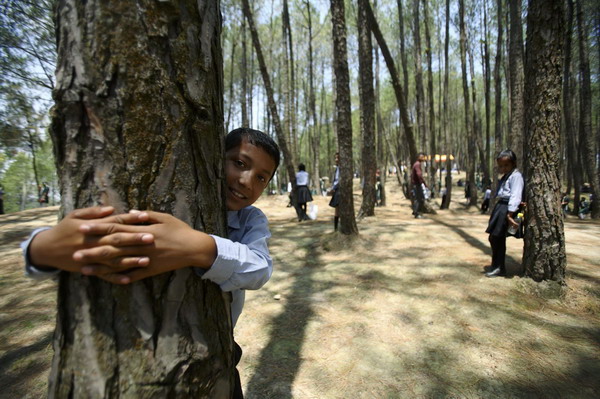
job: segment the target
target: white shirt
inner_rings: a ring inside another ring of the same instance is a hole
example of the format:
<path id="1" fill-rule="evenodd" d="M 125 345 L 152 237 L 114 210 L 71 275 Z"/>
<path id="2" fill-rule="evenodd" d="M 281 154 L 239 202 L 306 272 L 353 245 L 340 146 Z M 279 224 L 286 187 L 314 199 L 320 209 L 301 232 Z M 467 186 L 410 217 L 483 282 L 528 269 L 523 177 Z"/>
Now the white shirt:
<path id="1" fill-rule="evenodd" d="M 296 173 L 296 182 L 297 186 L 307 186 L 309 181 L 309 174 L 305 171 L 300 171 Z"/>
<path id="2" fill-rule="evenodd" d="M 204 279 L 208 279 L 218 284 L 223 291 L 232 292 L 231 314 L 234 327 L 243 309 L 246 289 L 255 290 L 260 288 L 270 279 L 272 272 L 272 262 L 267 245 L 267 241 L 271 236 L 268 226 L 268 220 L 261 210 L 253 206 L 249 206 L 238 211 L 228 211 L 228 239 L 212 235 L 217 245 L 217 257 L 210 269 L 194 268 L 195 272 Z M 25 273 L 30 277 L 40 280 L 54 277 L 58 275 L 61 270 L 49 271 L 41 271 L 31 264 L 27 255 L 29 245 L 36 234 L 50 228 L 42 228 L 34 231 L 28 240 L 24 241 L 21 245 L 25 261 Z"/>
<path id="3" fill-rule="evenodd" d="M 524 181 L 522 175 L 516 168 L 510 175 L 498 188 L 496 196 L 500 199 L 504 199 L 508 200 L 508 212 L 516 212 L 522 200 L 523 189 L 524 187 Z"/>
<path id="4" fill-rule="evenodd" d="M 492 198 L 491 197 L 491 189 L 487 188 L 484 194 L 484 198 L 483 198 L 484 200 Z"/>

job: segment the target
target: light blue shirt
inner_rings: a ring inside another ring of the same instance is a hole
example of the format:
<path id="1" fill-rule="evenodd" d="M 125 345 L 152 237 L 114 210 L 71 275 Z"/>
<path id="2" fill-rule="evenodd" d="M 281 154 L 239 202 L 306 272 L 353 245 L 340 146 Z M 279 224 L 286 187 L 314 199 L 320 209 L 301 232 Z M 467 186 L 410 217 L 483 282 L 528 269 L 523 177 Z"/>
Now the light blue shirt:
<path id="1" fill-rule="evenodd" d="M 232 292 L 231 314 L 234 327 L 243 309 L 246 289 L 255 290 L 260 288 L 270 279 L 272 272 L 272 260 L 269 253 L 267 241 L 271 236 L 268 226 L 268 220 L 261 210 L 253 206 L 249 206 L 238 211 L 228 211 L 228 239 L 212 235 L 215 240 L 217 247 L 217 257 L 210 269 L 194 268 L 195 272 L 202 278 L 212 281 L 220 286 L 223 291 Z M 31 264 L 27 255 L 29 246 L 36 234 L 50 228 L 42 228 L 34 231 L 29 238 L 21 244 L 25 261 L 25 273 L 30 277 L 40 280 L 57 276 L 60 270 L 50 271 L 41 271 Z"/>
<path id="2" fill-rule="evenodd" d="M 296 173 L 296 184 L 299 186 L 307 186 L 309 182 L 309 174 L 305 171 L 300 171 Z"/>
<path id="3" fill-rule="evenodd" d="M 522 195 L 524 186 L 524 182 L 522 174 L 516 168 L 510 175 L 502 184 L 499 188 L 496 195 L 498 199 L 504 199 L 508 200 L 508 212 L 516 212 L 522 200 Z"/>

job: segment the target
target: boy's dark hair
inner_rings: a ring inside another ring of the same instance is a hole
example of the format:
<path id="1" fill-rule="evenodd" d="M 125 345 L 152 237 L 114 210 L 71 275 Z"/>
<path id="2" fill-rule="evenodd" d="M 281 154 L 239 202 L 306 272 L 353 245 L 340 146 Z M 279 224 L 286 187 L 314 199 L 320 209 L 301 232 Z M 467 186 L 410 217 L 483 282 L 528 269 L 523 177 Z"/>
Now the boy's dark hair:
<path id="1" fill-rule="evenodd" d="M 301 171 L 305 171 L 305 165 L 302 163 L 300 163 L 298 167 L 299 170 Z"/>
<path id="2" fill-rule="evenodd" d="M 417 155 L 417 159 L 418 158 L 422 156 L 426 156 L 427 155 L 423 152 L 419 152 Z"/>
<path id="3" fill-rule="evenodd" d="M 507 149 L 500 152 L 495 160 L 499 160 L 504 158 L 508 158 L 513 164 L 515 167 L 517 164 L 517 157 L 515 153 L 511 150 Z"/>
<path id="4" fill-rule="evenodd" d="M 244 128 L 238 128 L 233 130 L 228 133 L 225 139 L 225 151 L 229 151 L 229 150 L 240 146 L 243 140 L 245 140 L 249 143 L 264 150 L 273 160 L 275 164 L 275 168 L 271 177 L 272 178 L 280 163 L 280 151 L 278 145 L 273 139 L 263 132 L 258 130 L 242 127 Z"/>

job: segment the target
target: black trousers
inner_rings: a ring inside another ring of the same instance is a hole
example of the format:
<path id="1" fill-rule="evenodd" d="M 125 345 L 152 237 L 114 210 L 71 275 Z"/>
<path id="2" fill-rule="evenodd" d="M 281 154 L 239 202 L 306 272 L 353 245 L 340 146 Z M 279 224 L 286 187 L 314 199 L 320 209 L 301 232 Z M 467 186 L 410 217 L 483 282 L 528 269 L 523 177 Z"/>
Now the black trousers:
<path id="1" fill-rule="evenodd" d="M 413 213 L 412 213 L 415 217 L 419 215 L 419 210 L 421 206 L 425 201 L 423 189 L 421 185 L 422 184 L 416 184 L 412 187 L 414 187 L 414 192 L 415 196 L 413 200 Z"/>
<path id="2" fill-rule="evenodd" d="M 506 236 L 496 236 L 489 234 L 489 240 L 492 250 L 492 270 L 495 270 L 496 268 L 500 268 L 502 272 L 506 272 L 505 266 L 506 244 Z"/>
<path id="3" fill-rule="evenodd" d="M 242 399 L 244 398 L 242 389 L 240 375 L 237 366 L 241 358 L 242 354 L 242 350 L 240 346 L 234 341 L 234 360 L 236 368 L 235 369 L 235 381 L 234 390 L 233 394 L 232 399 Z"/>

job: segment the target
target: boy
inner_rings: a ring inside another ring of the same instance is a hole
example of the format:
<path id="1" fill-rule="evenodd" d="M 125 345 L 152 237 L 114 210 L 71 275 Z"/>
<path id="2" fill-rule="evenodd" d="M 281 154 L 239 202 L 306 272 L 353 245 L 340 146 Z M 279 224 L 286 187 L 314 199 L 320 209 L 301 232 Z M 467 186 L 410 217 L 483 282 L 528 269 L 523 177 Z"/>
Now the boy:
<path id="1" fill-rule="evenodd" d="M 148 211 L 144 212 L 134 211 L 126 215 L 110 216 L 115 209 L 108 207 L 88 208 L 74 211 L 53 228 L 36 230 L 22 246 L 24 250 L 26 273 L 35 279 L 52 277 L 62 270 L 96 276 L 116 284 L 126 284 L 177 269 L 192 266 L 197 274 L 218 284 L 222 290 L 232 292 L 232 325 L 236 324 L 244 304 L 245 289 L 258 289 L 268 281 L 272 272 L 272 264 L 267 245 L 270 235 L 267 218 L 259 209 L 251 206 L 259 197 L 276 171 L 280 161 L 279 147 L 269 136 L 257 130 L 242 128 L 228 133 L 225 143 L 226 204 L 228 212 L 228 239 L 197 231 L 171 215 Z M 235 399 L 243 397 L 238 373 L 236 369 Z M 235 343 L 236 365 L 241 355 L 241 348 Z M 150 225 L 136 225 L 143 222 Z"/>

